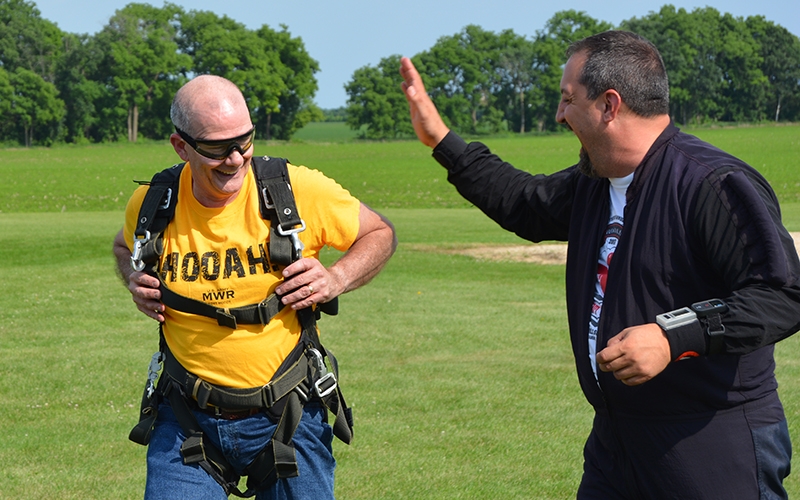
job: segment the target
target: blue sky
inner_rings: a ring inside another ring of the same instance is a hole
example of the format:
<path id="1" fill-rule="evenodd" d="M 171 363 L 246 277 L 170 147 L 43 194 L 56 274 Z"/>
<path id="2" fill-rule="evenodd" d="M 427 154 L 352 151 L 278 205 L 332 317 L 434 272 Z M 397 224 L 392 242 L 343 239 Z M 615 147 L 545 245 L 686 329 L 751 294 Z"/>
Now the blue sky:
<path id="1" fill-rule="evenodd" d="M 476 24 L 487 30 L 498 32 L 509 28 L 521 35 L 533 36 L 555 12 L 571 9 L 585 12 L 593 18 L 617 25 L 623 20 L 644 16 L 668 4 L 688 10 L 708 6 L 738 17 L 761 15 L 800 36 L 800 0 L 664 0 L 576 0 L 560 4 L 530 0 L 406 0 L 395 2 L 376 0 L 231 0 L 226 2 L 203 0 L 172 0 L 188 10 L 206 10 L 230 17 L 254 30 L 265 24 L 278 30 L 281 23 L 287 25 L 291 34 L 302 38 L 310 55 L 320 63 L 321 71 L 316 75 L 320 87 L 314 100 L 323 108 L 333 108 L 345 105 L 347 97 L 343 87 L 355 70 L 366 65 L 375 65 L 384 57 L 394 54 L 411 56 L 428 49 L 441 37 L 455 34 L 468 24 Z M 44 18 L 56 23 L 62 30 L 74 33 L 96 33 L 104 26 L 115 11 L 132 2 L 127 0 L 33 0 Z M 163 1 L 138 0 L 156 6 L 163 6 Z"/>

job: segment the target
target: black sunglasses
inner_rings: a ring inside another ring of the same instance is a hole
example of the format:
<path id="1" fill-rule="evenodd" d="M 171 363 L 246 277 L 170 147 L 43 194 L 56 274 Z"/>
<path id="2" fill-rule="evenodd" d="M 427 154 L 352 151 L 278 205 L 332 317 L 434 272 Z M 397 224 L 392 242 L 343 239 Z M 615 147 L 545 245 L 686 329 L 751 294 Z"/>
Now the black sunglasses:
<path id="1" fill-rule="evenodd" d="M 210 159 L 217 160 L 224 160 L 235 150 L 243 155 L 253 144 L 255 132 L 255 125 L 246 133 L 235 138 L 219 140 L 212 140 L 194 139 L 176 126 L 175 129 L 181 138 L 199 154 Z"/>

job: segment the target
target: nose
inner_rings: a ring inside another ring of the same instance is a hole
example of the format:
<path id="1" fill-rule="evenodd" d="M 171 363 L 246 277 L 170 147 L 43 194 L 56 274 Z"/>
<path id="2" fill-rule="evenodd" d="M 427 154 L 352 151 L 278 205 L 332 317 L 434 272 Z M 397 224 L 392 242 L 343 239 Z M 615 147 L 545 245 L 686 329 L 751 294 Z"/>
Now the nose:
<path id="1" fill-rule="evenodd" d="M 562 124 L 566 124 L 565 113 L 564 114 L 565 104 L 562 102 L 560 102 L 557 111 L 556 115 L 556 119 L 557 123 Z"/>
<path id="2" fill-rule="evenodd" d="M 228 155 L 225 160 L 225 163 L 228 165 L 237 167 L 243 165 L 244 161 L 243 153 L 241 152 L 239 148 L 234 148 Z"/>

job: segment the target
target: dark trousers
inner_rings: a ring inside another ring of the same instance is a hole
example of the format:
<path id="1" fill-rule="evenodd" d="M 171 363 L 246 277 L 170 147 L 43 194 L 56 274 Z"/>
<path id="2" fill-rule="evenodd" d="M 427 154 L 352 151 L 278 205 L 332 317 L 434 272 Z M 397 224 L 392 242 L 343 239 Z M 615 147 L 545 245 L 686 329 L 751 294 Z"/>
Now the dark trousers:
<path id="1" fill-rule="evenodd" d="M 735 408 L 703 416 L 675 418 L 630 418 L 597 414 L 584 450 L 584 472 L 577 496 L 578 500 L 655 500 L 668 499 L 691 500 L 771 500 L 788 498 L 781 482 L 790 473 L 791 445 L 787 424 L 782 411 L 777 412 L 780 402 L 776 395 L 768 401 L 751 402 Z M 776 422 L 775 414 L 781 415 Z"/>

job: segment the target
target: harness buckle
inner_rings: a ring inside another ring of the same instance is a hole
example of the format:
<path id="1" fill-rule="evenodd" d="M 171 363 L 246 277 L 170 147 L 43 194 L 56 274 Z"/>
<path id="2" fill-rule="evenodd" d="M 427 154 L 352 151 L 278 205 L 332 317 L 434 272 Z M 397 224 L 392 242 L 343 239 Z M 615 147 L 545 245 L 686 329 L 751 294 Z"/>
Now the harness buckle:
<path id="1" fill-rule="evenodd" d="M 229 308 L 221 308 L 216 310 L 216 317 L 218 325 L 227 327 L 231 329 L 237 329 L 237 321 L 235 315 L 231 314 Z"/>
<path id="2" fill-rule="evenodd" d="M 303 403 L 307 403 L 310 399 L 310 394 L 301 388 L 302 387 L 300 386 L 304 384 L 300 384 L 294 388 L 293 391 L 296 392 L 300 399 Z"/>
<path id="3" fill-rule="evenodd" d="M 136 238 L 133 243 L 133 249 L 132 254 L 130 258 L 132 268 L 137 272 L 141 272 L 145 268 L 145 264 L 142 260 L 142 253 L 144 245 L 150 241 L 151 237 L 151 233 L 146 230 L 145 233 L 144 238 Z"/>
<path id="4" fill-rule="evenodd" d="M 317 395 L 320 399 L 323 399 L 331 394 L 337 387 L 338 383 L 333 372 L 328 372 L 314 383 L 314 388 Z"/>
<path id="5" fill-rule="evenodd" d="M 300 226 L 289 229 L 284 229 L 282 224 L 278 224 L 276 229 L 279 235 L 284 236 L 289 236 L 292 242 L 293 247 L 298 258 L 302 255 L 302 252 L 304 248 L 304 245 L 300 239 L 299 240 L 298 234 L 306 229 L 306 225 L 304 220 L 300 219 Z"/>
<path id="6" fill-rule="evenodd" d="M 268 192 L 267 188 L 266 187 L 262 189 L 262 194 L 266 208 L 271 210 L 274 209 L 274 205 L 271 201 Z"/>
<path id="7" fill-rule="evenodd" d="M 320 352 L 315 348 L 311 347 L 306 350 L 310 355 L 311 361 L 314 367 L 321 376 L 325 375 L 327 372 L 327 367 L 326 367 L 322 356 Z"/>
<path id="8" fill-rule="evenodd" d="M 334 373 L 328 371 L 321 354 L 317 349 L 312 347 L 307 350 L 311 355 L 311 361 L 320 376 L 314 383 L 314 391 L 320 399 L 324 398 L 331 394 L 337 387 L 338 384 Z"/>
<path id="9" fill-rule="evenodd" d="M 167 188 L 165 195 L 165 198 L 163 202 L 158 208 L 160 210 L 166 209 L 169 207 L 171 200 L 173 192 L 172 188 Z"/>
<path id="10" fill-rule="evenodd" d="M 270 313 L 268 306 L 268 296 L 255 307 L 257 311 L 259 320 L 262 326 L 266 325 L 270 322 L 271 318 Z"/>
<path id="11" fill-rule="evenodd" d="M 148 369 L 148 380 L 146 386 L 147 397 L 150 398 L 155 391 L 155 383 L 158 377 L 158 372 L 162 369 L 164 357 L 161 352 L 155 352 L 152 357 Z"/>

